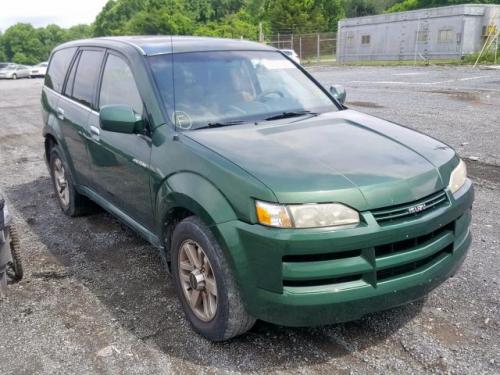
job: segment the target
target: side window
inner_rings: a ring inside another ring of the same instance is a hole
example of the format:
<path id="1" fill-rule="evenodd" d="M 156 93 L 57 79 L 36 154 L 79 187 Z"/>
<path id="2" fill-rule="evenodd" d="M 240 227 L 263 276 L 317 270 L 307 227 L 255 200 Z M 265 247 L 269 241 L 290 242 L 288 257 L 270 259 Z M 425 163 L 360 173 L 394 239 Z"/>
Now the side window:
<path id="1" fill-rule="evenodd" d="M 91 107 L 94 99 L 98 75 L 104 53 L 103 51 L 91 50 L 83 50 L 81 53 L 73 84 L 72 98 L 84 105 Z"/>
<path id="2" fill-rule="evenodd" d="M 76 48 L 67 48 L 58 51 L 54 53 L 51 59 L 45 78 L 45 85 L 50 88 L 60 93 L 62 89 L 63 84 L 67 69 L 76 50 Z"/>
<path id="3" fill-rule="evenodd" d="M 126 62 L 120 57 L 110 54 L 107 59 L 103 74 L 99 102 L 99 108 L 106 105 L 119 104 L 129 105 L 137 113 L 142 115 L 143 111 L 143 104 L 133 76 L 132 72 Z"/>
<path id="4" fill-rule="evenodd" d="M 64 95 L 71 97 L 73 92 L 73 88 L 76 71 L 79 62 L 79 58 L 80 56 L 78 55 L 75 60 L 72 66 L 67 80 L 65 89 L 64 90 Z"/>

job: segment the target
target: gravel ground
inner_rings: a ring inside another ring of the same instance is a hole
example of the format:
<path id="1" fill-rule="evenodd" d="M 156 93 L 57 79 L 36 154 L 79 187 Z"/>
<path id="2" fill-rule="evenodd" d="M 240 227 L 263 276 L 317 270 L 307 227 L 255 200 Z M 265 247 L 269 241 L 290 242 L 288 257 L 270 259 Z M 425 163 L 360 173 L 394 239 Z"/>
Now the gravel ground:
<path id="1" fill-rule="evenodd" d="M 500 374 L 499 256 L 500 240 L 498 217 L 500 210 L 500 71 L 473 70 L 469 68 L 387 68 L 311 68 L 312 73 L 324 84 L 341 83 L 348 89 L 348 104 L 354 108 L 407 125 L 435 136 L 456 147 L 462 156 L 473 159 L 467 164 L 476 187 L 473 227 L 474 241 L 469 255 L 459 273 L 430 294 L 426 300 L 369 316 L 354 322 L 311 329 L 286 328 L 260 322 L 246 335 L 226 343 L 211 343 L 194 334 L 186 324 L 171 281 L 162 269 L 156 250 L 104 212 L 77 219 L 65 218 L 57 206 L 42 156 L 40 100 L 41 80 L 0 81 L 0 162 L 2 173 L 0 189 L 8 198 L 21 233 L 27 274 L 23 281 L 10 287 L 8 299 L 0 303 L 0 374 L 67 374 L 238 373 L 376 374 L 407 373 Z"/>

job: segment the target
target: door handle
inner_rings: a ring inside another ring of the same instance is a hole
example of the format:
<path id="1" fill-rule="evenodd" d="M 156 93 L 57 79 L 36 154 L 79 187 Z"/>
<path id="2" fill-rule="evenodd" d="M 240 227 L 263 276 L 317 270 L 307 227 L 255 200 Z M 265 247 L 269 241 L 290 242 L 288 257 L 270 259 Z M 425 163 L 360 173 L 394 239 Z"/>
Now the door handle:
<path id="1" fill-rule="evenodd" d="M 60 120 L 64 120 L 65 119 L 64 114 L 64 110 L 62 108 L 58 107 L 56 111 L 57 115 L 57 116 Z"/>
<path id="2" fill-rule="evenodd" d="M 90 132 L 93 138 L 97 140 L 99 140 L 100 132 L 99 128 L 98 128 L 95 126 L 90 126 Z"/>

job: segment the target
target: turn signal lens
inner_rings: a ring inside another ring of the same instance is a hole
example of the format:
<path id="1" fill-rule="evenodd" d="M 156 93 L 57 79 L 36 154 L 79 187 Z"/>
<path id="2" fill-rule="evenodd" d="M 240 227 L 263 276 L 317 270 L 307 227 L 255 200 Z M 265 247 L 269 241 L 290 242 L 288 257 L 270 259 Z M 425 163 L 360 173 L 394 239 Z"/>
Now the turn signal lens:
<path id="1" fill-rule="evenodd" d="M 288 228 L 292 227 L 290 218 L 286 207 L 282 205 L 256 201 L 257 216 L 259 223 L 264 225 L 277 227 Z"/>

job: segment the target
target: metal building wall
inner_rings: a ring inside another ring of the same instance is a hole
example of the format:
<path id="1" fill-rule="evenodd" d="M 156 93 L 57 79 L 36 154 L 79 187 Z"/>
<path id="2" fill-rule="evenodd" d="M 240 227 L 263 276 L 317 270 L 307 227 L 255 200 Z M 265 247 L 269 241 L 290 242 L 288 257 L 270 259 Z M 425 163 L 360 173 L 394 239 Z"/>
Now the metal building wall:
<path id="1" fill-rule="evenodd" d="M 348 19 L 339 21 L 337 45 L 337 61 L 341 63 L 350 61 L 381 60 L 443 59 L 458 58 L 465 54 L 479 51 L 484 43 L 482 35 L 483 26 L 489 23 L 493 15 L 500 28 L 500 6 L 490 5 L 461 5 L 437 8 Z"/>

